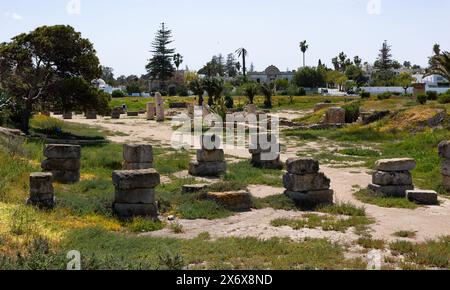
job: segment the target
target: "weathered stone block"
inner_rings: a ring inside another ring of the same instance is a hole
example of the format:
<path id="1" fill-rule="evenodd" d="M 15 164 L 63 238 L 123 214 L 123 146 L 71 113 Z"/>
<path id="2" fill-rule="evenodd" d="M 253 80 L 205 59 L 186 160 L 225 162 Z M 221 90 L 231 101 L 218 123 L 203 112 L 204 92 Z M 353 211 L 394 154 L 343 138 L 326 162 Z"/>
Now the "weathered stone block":
<path id="1" fill-rule="evenodd" d="M 137 111 L 128 111 L 127 114 L 128 117 L 137 117 L 139 116 L 139 112 Z"/>
<path id="2" fill-rule="evenodd" d="M 52 172 L 54 181 L 64 184 L 69 184 L 76 183 L 80 181 L 80 171 L 71 171 L 55 170 L 50 171 Z"/>
<path id="3" fill-rule="evenodd" d="M 117 203 L 134 204 L 154 204 L 155 202 L 155 189 L 153 188 L 147 188 L 143 189 L 139 189 L 121 190 L 116 190 L 115 195 L 115 202 Z"/>
<path id="4" fill-rule="evenodd" d="M 146 106 L 147 114 L 146 116 L 147 120 L 154 120 L 155 118 L 156 111 L 155 104 L 153 103 L 147 103 Z"/>
<path id="5" fill-rule="evenodd" d="M 45 194 L 49 194 L 53 195 L 54 191 L 53 184 L 52 186 L 53 179 L 53 175 L 50 173 L 31 173 L 30 176 L 30 196 L 40 196 Z"/>
<path id="6" fill-rule="evenodd" d="M 86 111 L 85 115 L 86 119 L 97 119 L 97 112 L 93 110 L 88 110 L 90 111 Z"/>
<path id="7" fill-rule="evenodd" d="M 216 149 L 214 150 L 197 150 L 197 161 L 200 162 L 222 162 L 226 159 L 225 158 L 224 150 L 220 149 Z"/>
<path id="8" fill-rule="evenodd" d="M 122 165 L 122 169 L 125 170 L 135 170 L 150 169 L 154 167 L 153 164 L 154 163 L 129 163 L 125 161 L 124 161 Z"/>
<path id="9" fill-rule="evenodd" d="M 237 211 L 242 211 L 249 210 L 252 204 L 250 192 L 244 190 L 243 191 L 229 192 L 218 192 L 208 193 L 207 196 L 210 199 L 214 200 L 218 203 L 222 205 L 226 208 L 230 210 Z"/>
<path id="10" fill-rule="evenodd" d="M 143 144 L 126 144 L 124 145 L 123 146 L 123 156 L 124 160 L 128 163 L 153 163 L 153 148 L 151 145 Z"/>
<path id="11" fill-rule="evenodd" d="M 281 170 L 284 166 L 283 162 L 281 162 L 279 154 L 276 159 L 272 160 L 263 160 L 262 156 L 262 152 L 261 154 L 252 154 L 252 158 L 251 163 L 254 167 L 265 169 Z"/>
<path id="12" fill-rule="evenodd" d="M 208 176 L 218 176 L 226 172 L 226 163 L 224 162 L 202 162 L 192 161 L 189 165 L 189 174 L 195 176 L 203 176 L 207 177 Z"/>
<path id="13" fill-rule="evenodd" d="M 378 194 L 380 194 L 387 197 L 402 197 L 402 198 L 406 197 L 406 191 L 410 190 L 414 190 L 414 186 L 413 185 L 395 186 L 385 186 L 373 184 L 369 184 L 368 189 Z"/>
<path id="14" fill-rule="evenodd" d="M 304 192 L 285 191 L 285 195 L 294 201 L 296 205 L 302 208 L 312 208 L 323 205 L 328 205 L 333 204 L 334 200 L 334 191 L 327 189 L 328 190 L 323 190 Z"/>
<path id="15" fill-rule="evenodd" d="M 53 196 L 52 198 L 42 199 L 38 199 L 30 197 L 31 198 L 27 199 L 26 204 L 29 205 L 36 206 L 41 209 L 52 209 L 55 207 L 56 203 L 55 197 Z"/>
<path id="16" fill-rule="evenodd" d="M 409 201 L 414 202 L 418 204 L 429 205 L 436 205 L 439 203 L 438 200 L 438 196 L 437 192 L 433 191 L 425 190 L 408 190 L 407 192 L 406 190 L 406 195 Z"/>
<path id="17" fill-rule="evenodd" d="M 414 159 L 406 158 L 399 158 L 395 159 L 388 159 L 378 160 L 375 165 L 376 166 L 376 170 L 389 172 L 402 171 L 409 171 L 413 170 L 416 166 L 416 162 Z"/>
<path id="18" fill-rule="evenodd" d="M 332 107 L 327 110 L 325 118 L 325 124 L 345 124 L 346 118 L 345 120 L 346 114 L 346 113 L 345 109 L 338 107 Z"/>
<path id="19" fill-rule="evenodd" d="M 444 188 L 448 191 L 446 192 L 450 192 L 450 176 L 443 175 L 443 184 Z"/>
<path id="20" fill-rule="evenodd" d="M 155 219 L 158 217 L 158 212 L 156 204 L 137 204 L 117 203 L 113 203 L 113 211 L 115 215 L 122 219 L 129 219 L 135 217 L 151 217 Z"/>
<path id="21" fill-rule="evenodd" d="M 159 122 L 163 122 L 165 118 L 164 111 L 164 100 L 160 93 L 156 93 L 155 95 L 155 99 L 156 105 L 155 103 L 156 111 L 156 121 Z"/>
<path id="22" fill-rule="evenodd" d="M 111 118 L 114 119 L 120 119 L 121 114 L 122 110 L 122 108 L 114 108 L 111 113 Z"/>
<path id="23" fill-rule="evenodd" d="M 330 183 L 331 183 L 330 179 L 326 177 L 324 173 L 320 172 L 319 173 L 311 174 L 299 175 L 287 173 L 284 175 L 283 180 L 285 188 L 289 191 L 300 192 L 314 191 L 321 190 L 325 190 L 330 188 Z"/>
<path id="24" fill-rule="evenodd" d="M 439 147 L 439 155 L 441 158 L 450 159 L 450 141 L 443 141 L 439 144 L 438 149 Z"/>
<path id="25" fill-rule="evenodd" d="M 147 169 L 143 170 L 121 171 L 114 171 L 112 176 L 113 182 L 117 190 L 139 189 L 144 188 L 154 188 L 160 184 L 160 174 L 153 169 Z"/>
<path id="26" fill-rule="evenodd" d="M 183 194 L 194 193 L 199 192 L 205 190 L 210 186 L 206 184 L 196 184 L 194 185 L 183 185 L 182 188 L 182 192 Z"/>
<path id="27" fill-rule="evenodd" d="M 450 159 L 447 159 L 443 161 L 441 165 L 441 174 L 446 176 L 450 176 Z"/>
<path id="28" fill-rule="evenodd" d="M 66 112 L 62 115 L 64 120 L 68 120 L 73 118 L 73 116 L 72 112 Z"/>
<path id="29" fill-rule="evenodd" d="M 300 175 L 318 173 L 319 171 L 319 162 L 311 158 L 291 158 L 286 161 L 286 163 L 287 171 L 292 174 L 295 174 Z"/>
<path id="30" fill-rule="evenodd" d="M 81 166 L 81 164 L 80 159 L 47 159 L 43 161 L 42 160 L 41 167 L 44 171 L 51 171 L 55 170 L 60 171 L 79 171 Z"/>
<path id="31" fill-rule="evenodd" d="M 44 156 L 50 159 L 80 159 L 81 157 L 81 147 L 76 145 L 64 145 L 54 144 L 50 144 L 45 147 L 44 152 Z"/>
<path id="32" fill-rule="evenodd" d="M 381 185 L 412 185 L 413 183 L 412 175 L 409 171 L 395 172 L 390 172 L 378 171 L 373 174 L 372 181 L 374 184 Z"/>

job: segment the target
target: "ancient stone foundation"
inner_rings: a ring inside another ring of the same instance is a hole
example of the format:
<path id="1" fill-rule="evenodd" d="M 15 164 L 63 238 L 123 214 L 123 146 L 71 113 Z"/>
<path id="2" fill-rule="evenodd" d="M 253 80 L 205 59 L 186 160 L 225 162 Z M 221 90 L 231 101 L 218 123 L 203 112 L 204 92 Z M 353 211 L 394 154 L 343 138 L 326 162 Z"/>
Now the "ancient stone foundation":
<path id="1" fill-rule="evenodd" d="M 52 173 L 32 173 L 30 176 L 30 194 L 28 199 L 27 204 L 40 207 L 41 208 L 50 209 L 54 207 L 55 205 L 54 189 L 52 184 L 53 180 L 53 176 Z"/>
<path id="2" fill-rule="evenodd" d="M 251 140 L 251 147 L 249 151 L 252 156 L 251 164 L 257 168 L 270 169 L 279 170 L 283 169 L 283 164 L 280 159 L 281 146 L 275 139 L 273 143 L 271 139 L 276 137 L 272 136 L 267 136 L 257 135 L 251 138 L 256 140 Z"/>
<path id="3" fill-rule="evenodd" d="M 77 183 L 80 179 L 80 169 L 81 147 L 74 145 L 66 145 L 50 144 L 45 147 L 44 151 L 44 155 L 47 159 L 41 163 L 42 170 L 45 172 L 51 172 L 53 175 L 53 180 L 60 183 L 64 184 Z"/>
<path id="4" fill-rule="evenodd" d="M 292 158 L 287 160 L 286 164 L 288 172 L 283 176 L 284 186 L 286 188 L 285 195 L 292 199 L 296 204 L 298 206 L 302 208 L 314 208 L 321 205 L 333 204 L 334 191 L 330 189 L 330 179 L 325 176 L 325 174 L 319 171 L 319 162 L 310 158 Z"/>
<path id="5" fill-rule="evenodd" d="M 234 211 L 246 211 L 250 209 L 252 204 L 251 200 L 251 196 L 249 192 L 245 190 L 240 191 L 230 192 L 212 192 L 207 194 L 207 198 L 215 201 L 223 206 L 228 209 Z"/>
<path id="6" fill-rule="evenodd" d="M 439 144 L 439 155 L 442 160 L 441 168 L 441 172 L 443 179 L 443 184 L 446 191 L 450 193 L 450 141 L 444 141 Z"/>
<path id="7" fill-rule="evenodd" d="M 129 219 L 135 217 L 150 217 L 154 219 L 158 219 L 158 212 L 155 197 L 155 189 L 160 183 L 160 175 L 153 169 L 146 169 L 144 170 L 120 171 L 114 171 L 112 177 L 115 188 L 115 197 L 113 205 L 113 211 L 116 216 L 122 219 Z"/>
<path id="8" fill-rule="evenodd" d="M 373 175 L 372 180 L 372 184 L 369 185 L 368 189 L 374 192 L 387 197 L 406 197 L 406 192 L 414 189 L 412 177 L 410 171 L 416 167 L 416 162 L 412 159 L 405 158 L 401 159 L 387 159 L 376 161 L 376 171 Z"/>
<path id="9" fill-rule="evenodd" d="M 153 168 L 153 149 L 151 145 L 139 144 L 125 144 L 123 147 L 123 156 L 124 160 L 123 165 L 123 170 L 134 170 L 149 169 Z"/>

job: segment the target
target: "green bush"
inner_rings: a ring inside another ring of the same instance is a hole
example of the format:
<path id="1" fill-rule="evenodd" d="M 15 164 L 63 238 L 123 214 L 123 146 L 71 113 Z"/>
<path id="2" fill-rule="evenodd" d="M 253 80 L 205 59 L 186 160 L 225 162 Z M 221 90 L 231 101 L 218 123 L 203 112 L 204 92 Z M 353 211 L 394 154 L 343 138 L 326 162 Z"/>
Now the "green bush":
<path id="1" fill-rule="evenodd" d="M 447 91 L 447 93 L 443 94 L 438 97 L 438 102 L 441 104 L 449 104 L 450 102 L 450 95 Z"/>
<path id="2" fill-rule="evenodd" d="M 346 121 L 346 123 L 353 123 L 357 121 L 360 115 L 360 103 L 358 102 L 354 102 L 352 103 L 342 107 L 346 112 L 346 117 L 345 115 Z"/>
<path id="3" fill-rule="evenodd" d="M 126 97 L 125 91 L 124 93 L 122 90 L 116 90 L 112 92 L 112 98 L 122 98 Z"/>
<path id="4" fill-rule="evenodd" d="M 170 85 L 168 88 L 168 95 L 171 96 L 176 96 L 177 94 L 177 87 L 174 85 Z"/>
<path id="5" fill-rule="evenodd" d="M 377 97 L 379 100 L 383 100 L 390 99 L 392 97 L 393 93 L 389 92 L 384 92 L 386 93 L 382 93 L 377 96 Z"/>
<path id="6" fill-rule="evenodd" d="M 427 95 L 427 100 L 432 101 L 434 101 L 438 99 L 438 93 L 435 91 L 429 91 L 425 94 Z"/>
<path id="7" fill-rule="evenodd" d="M 426 94 L 420 94 L 417 96 L 417 100 L 419 104 L 423 105 L 427 103 L 428 97 Z"/>
<path id="8" fill-rule="evenodd" d="M 181 85 L 177 87 L 177 92 L 178 96 L 185 97 L 189 96 L 188 88 L 186 86 L 182 85 Z"/>
<path id="9" fill-rule="evenodd" d="M 234 100 L 232 96 L 228 95 L 226 96 L 225 97 L 225 105 L 228 109 L 232 109 L 234 106 Z"/>
<path id="10" fill-rule="evenodd" d="M 360 94 L 360 96 L 361 98 L 366 99 L 370 98 L 370 96 L 371 96 L 369 92 L 362 91 Z"/>

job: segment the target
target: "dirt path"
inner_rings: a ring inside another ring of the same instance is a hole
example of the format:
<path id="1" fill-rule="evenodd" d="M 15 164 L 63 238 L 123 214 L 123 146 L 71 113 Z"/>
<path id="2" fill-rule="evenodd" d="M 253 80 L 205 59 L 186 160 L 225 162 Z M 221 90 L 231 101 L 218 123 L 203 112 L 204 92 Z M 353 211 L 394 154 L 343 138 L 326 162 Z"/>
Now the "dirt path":
<path id="1" fill-rule="evenodd" d="M 368 168 L 337 168 L 322 166 L 321 168 L 332 181 L 332 187 L 335 191 L 336 202 L 350 202 L 356 205 L 365 207 L 368 215 L 376 220 L 376 224 L 371 226 L 372 233 L 374 238 L 388 240 L 399 240 L 391 235 L 400 230 L 417 231 L 416 241 L 423 241 L 429 239 L 433 239 L 450 234 L 450 201 L 442 198 L 440 206 L 426 207 L 421 207 L 415 210 L 387 208 L 364 204 L 355 199 L 353 195 L 356 186 L 364 189 L 371 181 L 371 177 L 367 172 Z M 184 234 L 174 235 L 167 228 L 161 231 L 147 234 L 154 236 L 174 236 L 182 238 L 192 238 L 203 232 L 209 232 L 211 236 L 215 238 L 231 236 L 241 237 L 246 236 L 262 238 L 281 237 L 289 237 L 297 240 L 307 237 L 328 238 L 335 241 L 354 241 L 357 237 L 351 232 L 346 233 L 326 232 L 319 230 L 303 230 L 297 231 L 287 227 L 275 228 L 270 225 L 272 220 L 278 218 L 292 218 L 301 217 L 303 213 L 268 209 L 263 209 L 239 214 L 225 219 L 211 221 L 203 220 L 179 220 L 185 230 Z M 107 138 L 116 143 L 151 141 L 158 142 L 164 146 L 170 146 L 173 129 L 169 123 L 160 123 L 145 121 L 142 116 L 138 119 L 123 118 L 119 120 L 101 119 L 92 121 L 76 117 L 71 122 L 98 126 L 113 132 L 123 133 L 127 135 L 118 134 Z M 264 197 L 270 195 L 279 194 L 280 189 L 260 186 L 251 186 L 250 190 L 257 193 L 258 197 Z M 290 157 L 294 157 L 302 148 L 295 148 L 293 143 L 283 142 L 287 147 L 282 157 L 283 162 Z M 243 158 L 250 158 L 250 154 L 245 150 L 226 150 L 227 155 Z M 308 146 L 318 149 L 325 144 L 311 143 Z"/>

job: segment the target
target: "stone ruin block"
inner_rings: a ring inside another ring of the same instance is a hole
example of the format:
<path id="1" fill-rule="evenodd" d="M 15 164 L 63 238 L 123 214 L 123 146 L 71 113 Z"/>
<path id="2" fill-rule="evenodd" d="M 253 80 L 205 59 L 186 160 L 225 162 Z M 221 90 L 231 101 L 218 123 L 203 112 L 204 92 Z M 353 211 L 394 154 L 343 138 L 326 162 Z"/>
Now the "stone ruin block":
<path id="1" fill-rule="evenodd" d="M 439 145 L 438 147 L 439 153 L 440 158 L 446 159 L 450 159 L 450 141 L 442 141 Z"/>
<path id="2" fill-rule="evenodd" d="M 114 171 L 112 177 L 113 183 L 115 187 L 115 196 L 113 206 L 113 211 L 115 215 L 122 219 L 130 219 L 136 217 L 150 217 L 157 220 L 158 212 L 155 197 L 155 189 L 160 183 L 160 175 L 153 169 L 146 169 L 144 170 Z"/>
<path id="3" fill-rule="evenodd" d="M 54 189 L 52 184 L 53 180 L 53 176 L 52 173 L 31 173 L 30 176 L 30 195 L 27 201 L 27 204 L 37 206 L 41 208 L 49 209 L 54 207 L 55 205 Z"/>
<path id="4" fill-rule="evenodd" d="M 275 136 L 269 135 L 265 137 L 264 142 L 268 142 L 270 144 L 266 144 L 271 148 L 265 148 L 268 146 L 262 146 L 261 139 L 266 134 L 259 134 L 251 137 L 250 148 L 249 152 L 252 156 L 251 163 L 254 167 L 259 168 L 268 169 L 279 170 L 283 169 L 284 165 L 280 158 L 281 146 L 277 141 Z"/>
<path id="5" fill-rule="evenodd" d="M 442 158 L 441 169 L 442 178 L 443 182 L 443 185 L 446 190 L 446 191 L 450 193 L 450 141 L 442 141 L 439 145 L 438 147 L 439 157 Z"/>
<path id="6" fill-rule="evenodd" d="M 93 120 L 97 119 L 97 112 L 94 110 L 90 110 L 86 111 L 85 115 L 86 119 Z"/>
<path id="7" fill-rule="evenodd" d="M 320 169 L 318 161 L 310 158 L 291 158 L 287 160 L 286 164 L 288 172 L 284 175 L 283 180 L 284 186 L 286 190 L 285 195 L 294 201 L 296 205 L 302 208 L 314 208 L 318 206 L 332 204 L 334 197 L 334 191 L 330 189 L 331 181 L 325 174 L 319 171 Z"/>
<path id="8" fill-rule="evenodd" d="M 153 103 L 147 103 L 146 106 L 146 116 L 147 120 L 153 120 L 155 119 L 156 111 L 155 104 Z"/>
<path id="9" fill-rule="evenodd" d="M 327 124 L 332 125 L 341 124 L 345 124 L 346 122 L 346 113 L 345 109 L 338 107 L 332 107 L 327 110 L 324 123 Z"/>
<path id="10" fill-rule="evenodd" d="M 243 191 L 225 192 L 211 192 L 207 194 L 207 198 L 215 201 L 223 206 L 228 209 L 234 211 L 247 211 L 251 209 L 252 203 L 251 196 L 248 191 L 242 190 Z"/>
<path id="11" fill-rule="evenodd" d="M 189 165 L 189 174 L 193 176 L 206 177 L 216 177 L 222 174 L 226 173 L 227 165 L 226 167 L 226 162 L 204 162 L 192 161 Z"/>
<path id="12" fill-rule="evenodd" d="M 64 120 L 69 120 L 73 118 L 73 113 L 71 112 L 66 112 L 62 115 Z"/>
<path id="13" fill-rule="evenodd" d="M 128 117 L 137 117 L 139 116 L 139 112 L 137 111 L 128 111 L 127 114 Z"/>
<path id="14" fill-rule="evenodd" d="M 123 170 L 135 170 L 148 169 L 153 168 L 153 148 L 151 145 L 143 144 L 125 144 L 123 147 L 123 156 L 124 160 L 123 165 Z"/>
<path id="15" fill-rule="evenodd" d="M 164 100 L 160 93 L 156 93 L 155 97 L 156 105 L 156 121 L 158 122 L 162 122 L 165 120 L 164 109 Z"/>
<path id="16" fill-rule="evenodd" d="M 371 191 L 386 197 L 394 197 L 403 198 L 406 196 L 406 192 L 409 190 L 414 190 L 414 186 L 412 185 L 385 185 L 369 184 L 368 189 Z"/>
<path id="17" fill-rule="evenodd" d="M 210 186 L 207 184 L 196 184 L 192 185 L 183 185 L 182 188 L 182 193 L 184 194 L 195 193 L 200 192 L 207 189 Z"/>
<path id="18" fill-rule="evenodd" d="M 80 171 L 81 165 L 80 161 L 81 155 L 81 147 L 76 145 L 72 145 L 50 144 L 45 147 L 44 151 L 44 155 L 47 159 L 41 162 L 41 167 L 44 172 L 51 172 L 53 175 L 53 180 L 60 183 L 65 184 L 77 183 L 80 179 Z"/>
<path id="19" fill-rule="evenodd" d="M 407 192 L 406 190 L 406 195 L 409 201 L 419 204 L 424 205 L 438 205 L 439 203 L 438 199 L 438 195 L 436 191 L 424 190 L 408 190 Z"/>
<path id="20" fill-rule="evenodd" d="M 413 170 L 416 166 L 416 163 L 414 159 L 406 158 L 397 158 L 395 159 L 386 159 L 378 160 L 375 165 L 376 166 L 376 170 L 380 171 L 389 172 L 396 172 L 409 171 Z"/>
<path id="21" fill-rule="evenodd" d="M 113 109 L 111 113 L 111 118 L 114 119 L 120 119 L 123 109 L 120 107 L 117 107 L 113 108 Z"/>

